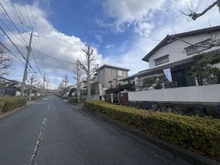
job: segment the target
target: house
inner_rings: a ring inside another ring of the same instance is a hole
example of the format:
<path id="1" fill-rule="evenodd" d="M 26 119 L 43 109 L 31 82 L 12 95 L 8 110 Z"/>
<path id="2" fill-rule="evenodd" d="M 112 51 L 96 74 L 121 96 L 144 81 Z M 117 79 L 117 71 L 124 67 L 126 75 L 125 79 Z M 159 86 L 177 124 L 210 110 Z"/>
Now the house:
<path id="1" fill-rule="evenodd" d="M 94 83 L 97 85 L 94 85 L 96 89 L 98 95 L 104 95 L 104 91 L 110 88 L 114 88 L 118 86 L 119 82 L 120 79 L 128 77 L 128 73 L 129 69 L 119 67 L 105 64 L 106 65 L 104 65 L 97 69 L 97 73 L 95 75 L 95 79 L 93 85 Z"/>
<path id="2" fill-rule="evenodd" d="M 134 78 L 143 79 L 149 82 L 155 81 L 158 77 L 166 82 L 166 79 L 164 75 L 163 70 L 169 68 L 171 69 L 172 81 L 175 82 L 177 87 L 193 86 L 198 85 L 199 81 L 198 83 L 195 77 L 188 75 L 194 62 L 193 57 L 199 53 L 202 53 L 206 55 L 220 55 L 220 26 L 216 26 L 187 32 L 172 35 L 168 35 L 157 45 L 150 52 L 144 56 L 142 60 L 149 63 L 149 69 L 144 70 L 137 73 L 133 75 L 121 80 L 121 81 L 126 82 L 134 82 Z M 216 67 L 220 67 L 219 63 Z"/>

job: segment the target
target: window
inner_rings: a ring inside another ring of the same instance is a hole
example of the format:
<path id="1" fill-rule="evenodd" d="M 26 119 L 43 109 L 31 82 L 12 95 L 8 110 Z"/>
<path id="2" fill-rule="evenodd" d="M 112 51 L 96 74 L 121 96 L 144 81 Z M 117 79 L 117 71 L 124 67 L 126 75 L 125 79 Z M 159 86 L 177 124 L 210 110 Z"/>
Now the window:
<path id="1" fill-rule="evenodd" d="M 121 74 L 123 74 L 121 70 L 118 70 L 118 76 L 122 77 L 123 75 Z"/>
<path id="2" fill-rule="evenodd" d="M 166 55 L 159 58 L 155 59 L 154 58 L 155 64 L 156 66 L 169 62 L 169 55 Z"/>
<path id="3" fill-rule="evenodd" d="M 210 48 L 210 45 L 211 39 L 208 39 L 201 42 L 197 43 L 196 44 L 185 48 L 187 56 L 188 55 L 190 55 L 201 52 L 202 51 L 206 50 Z"/>
<path id="4" fill-rule="evenodd" d="M 108 72 L 109 70 L 109 74 L 112 74 L 112 71 L 109 67 Z"/>

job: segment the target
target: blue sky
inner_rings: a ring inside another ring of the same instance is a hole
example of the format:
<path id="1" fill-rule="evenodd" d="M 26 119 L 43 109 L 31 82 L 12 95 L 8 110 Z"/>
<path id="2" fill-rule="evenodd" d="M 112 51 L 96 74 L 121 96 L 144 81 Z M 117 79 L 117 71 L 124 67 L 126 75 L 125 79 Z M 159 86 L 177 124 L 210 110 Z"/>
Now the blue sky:
<path id="1" fill-rule="evenodd" d="M 99 0 L 91 1 L 93 0 L 75 1 L 66 0 L 62 1 L 56 0 L 51 2 L 48 8 L 51 13 L 48 17 L 51 22 L 56 29 L 70 36 L 73 35 L 80 38 L 82 41 L 92 45 L 98 47 L 99 51 L 105 58 L 112 51 L 105 48 L 107 47 L 112 46 L 122 47 L 121 46 L 126 44 L 133 37 L 132 30 L 128 28 L 124 33 L 118 33 L 104 27 L 100 27 L 97 22 L 99 20 L 103 20 L 110 23 L 113 19 L 105 15 L 103 5 L 101 0 Z M 123 52 L 123 50 L 114 50 L 115 55 Z"/>
<path id="2" fill-rule="evenodd" d="M 160 0 L 156 1 L 148 0 L 62 0 L 2 0 L 1 2 L 17 27 L 21 34 L 19 35 L 0 6 L 0 25 L 8 34 L 25 56 L 26 54 L 25 44 L 22 41 L 20 35 L 24 37 L 26 42 L 28 42 L 30 32 L 33 26 L 34 35 L 40 36 L 33 39 L 31 58 L 30 63 L 38 76 L 42 81 L 42 73 L 46 73 L 47 79 L 50 81 L 51 87 L 55 88 L 61 81 L 63 77 L 67 74 L 70 80 L 69 84 L 74 84 L 73 66 L 69 64 L 48 58 L 47 55 L 73 63 L 78 59 L 85 60 L 82 50 L 86 44 L 92 45 L 95 51 L 94 54 L 97 58 L 96 65 L 109 64 L 130 69 L 129 75 L 148 68 L 148 63 L 142 61 L 141 59 L 168 34 L 178 33 L 191 30 L 208 27 L 220 24 L 219 13 L 217 8 L 212 9 L 204 16 L 195 21 L 188 21 L 185 15 L 181 15 L 178 10 L 186 11 L 188 5 L 192 5 L 198 11 L 200 11 L 213 1 L 199 0 Z M 21 81 L 24 67 L 23 64 L 15 59 L 9 75 L 6 77 Z M 13 52 L 22 59 L 17 51 L 4 35 L 0 32 L 1 41 Z"/>

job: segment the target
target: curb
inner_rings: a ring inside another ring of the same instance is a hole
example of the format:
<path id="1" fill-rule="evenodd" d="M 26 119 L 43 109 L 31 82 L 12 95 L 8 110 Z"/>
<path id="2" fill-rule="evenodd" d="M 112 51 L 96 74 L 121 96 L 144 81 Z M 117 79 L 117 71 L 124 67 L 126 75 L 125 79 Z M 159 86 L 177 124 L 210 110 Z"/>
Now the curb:
<path id="1" fill-rule="evenodd" d="M 190 152 L 192 151 L 187 150 L 175 145 L 169 143 L 157 138 L 147 134 L 139 130 L 137 130 L 128 125 L 112 119 L 108 117 L 93 111 L 87 109 L 83 106 L 82 105 L 82 109 L 93 115 L 98 117 L 103 120 L 109 123 L 113 124 L 122 129 L 142 139 L 147 141 L 156 146 L 170 153 L 176 157 L 180 158 L 191 164 L 196 165 L 220 165 L 220 163 L 217 162 L 213 160 L 197 154 Z"/>
<path id="2" fill-rule="evenodd" d="M 14 110 L 4 113 L 3 114 L 1 117 L 0 115 L 0 119 L 2 119 L 20 110 L 33 104 L 36 102 L 40 101 L 42 98 L 39 98 L 41 99 L 35 100 L 29 104 L 27 104 L 28 102 L 25 104 L 27 105 L 25 105 L 21 107 L 15 108 Z"/>

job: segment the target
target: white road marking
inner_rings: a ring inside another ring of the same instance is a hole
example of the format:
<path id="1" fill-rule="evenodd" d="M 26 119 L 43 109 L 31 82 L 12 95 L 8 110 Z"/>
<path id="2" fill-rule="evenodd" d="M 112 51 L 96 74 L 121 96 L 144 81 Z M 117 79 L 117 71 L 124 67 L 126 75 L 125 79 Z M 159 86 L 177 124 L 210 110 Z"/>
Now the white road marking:
<path id="1" fill-rule="evenodd" d="M 41 127 L 40 133 L 37 140 L 33 154 L 31 158 L 30 165 L 34 165 L 34 163 L 37 157 L 39 151 L 40 145 L 43 139 L 44 130 L 47 120 L 47 118 L 44 118 L 43 123 Z"/>

